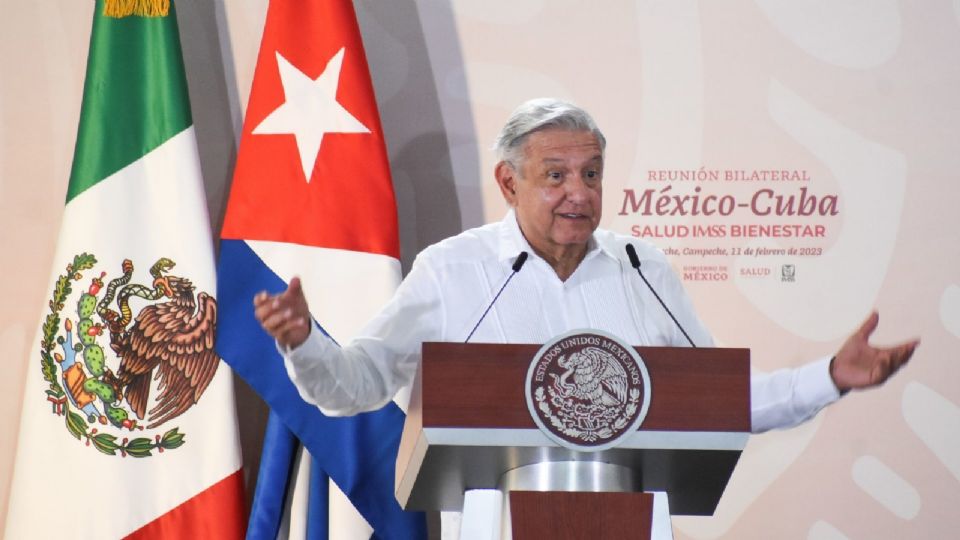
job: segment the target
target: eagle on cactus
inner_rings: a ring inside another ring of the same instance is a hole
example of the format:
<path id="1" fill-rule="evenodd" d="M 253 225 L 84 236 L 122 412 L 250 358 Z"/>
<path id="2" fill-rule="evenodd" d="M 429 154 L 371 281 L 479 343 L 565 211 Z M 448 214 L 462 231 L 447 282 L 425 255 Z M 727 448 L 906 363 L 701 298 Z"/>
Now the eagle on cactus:
<path id="1" fill-rule="evenodd" d="M 120 360 L 116 374 L 107 369 L 101 379 L 116 392 L 117 399 L 125 399 L 133 413 L 142 421 L 149 413 L 147 429 L 152 429 L 182 414 L 198 401 L 215 375 L 220 360 L 214 349 L 217 308 L 215 299 L 204 292 L 194 295 L 195 287 L 189 279 L 168 274 L 176 264 L 168 258 L 161 258 L 149 269 L 153 280 L 151 286 L 129 283 L 133 273 L 133 263 L 129 259 L 122 262 L 123 275 L 111 281 L 96 309 L 110 334 L 110 346 Z M 129 303 L 132 296 L 155 302 L 143 307 L 134 319 Z M 152 379 L 159 379 L 155 405 L 147 412 Z M 119 312 L 110 307 L 115 296 Z"/>

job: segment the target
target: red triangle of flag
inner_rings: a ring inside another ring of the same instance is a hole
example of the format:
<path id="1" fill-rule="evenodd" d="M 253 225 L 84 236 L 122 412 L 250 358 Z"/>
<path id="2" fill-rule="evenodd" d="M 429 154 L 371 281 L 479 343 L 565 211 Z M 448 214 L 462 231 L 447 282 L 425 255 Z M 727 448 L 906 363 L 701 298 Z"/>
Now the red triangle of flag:
<path id="1" fill-rule="evenodd" d="M 353 6 L 349 1 L 272 1 L 269 7 L 244 124 L 232 187 L 221 236 L 225 239 L 264 240 L 383 254 L 399 258 L 395 201 L 376 103 Z M 309 178 L 304 172 L 313 163 Z"/>

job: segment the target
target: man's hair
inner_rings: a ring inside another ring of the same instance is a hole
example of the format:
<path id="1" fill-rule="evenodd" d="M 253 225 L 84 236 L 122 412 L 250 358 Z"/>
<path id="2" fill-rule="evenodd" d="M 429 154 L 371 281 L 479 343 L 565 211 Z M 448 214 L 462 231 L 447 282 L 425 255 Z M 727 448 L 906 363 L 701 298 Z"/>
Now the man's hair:
<path id="1" fill-rule="evenodd" d="M 589 131 L 595 135 L 602 151 L 605 149 L 605 138 L 590 115 L 584 110 L 570 103 L 555 98 L 536 98 L 523 103 L 514 111 L 498 135 L 493 148 L 499 160 L 508 162 L 516 169 L 520 168 L 523 144 L 528 136 L 537 131 L 554 128 L 575 131 Z"/>

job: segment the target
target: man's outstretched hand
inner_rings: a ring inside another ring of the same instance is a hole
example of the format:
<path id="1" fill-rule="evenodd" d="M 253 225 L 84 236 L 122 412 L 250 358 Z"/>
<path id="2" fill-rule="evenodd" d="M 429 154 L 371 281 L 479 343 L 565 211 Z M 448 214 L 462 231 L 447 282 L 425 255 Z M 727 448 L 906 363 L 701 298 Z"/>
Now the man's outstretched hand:
<path id="1" fill-rule="evenodd" d="M 879 315 L 875 310 L 855 333 L 847 339 L 831 363 L 830 373 L 837 388 L 843 392 L 853 389 L 866 388 L 882 384 L 908 361 L 919 343 L 918 338 L 890 347 L 875 347 L 869 344 L 869 337 L 878 326 Z"/>
<path id="2" fill-rule="evenodd" d="M 253 299 L 256 318 L 264 329 L 283 347 L 294 348 L 303 343 L 309 335 L 311 326 L 311 316 L 299 277 L 294 277 L 284 292 L 271 296 L 265 291 L 259 292 Z"/>

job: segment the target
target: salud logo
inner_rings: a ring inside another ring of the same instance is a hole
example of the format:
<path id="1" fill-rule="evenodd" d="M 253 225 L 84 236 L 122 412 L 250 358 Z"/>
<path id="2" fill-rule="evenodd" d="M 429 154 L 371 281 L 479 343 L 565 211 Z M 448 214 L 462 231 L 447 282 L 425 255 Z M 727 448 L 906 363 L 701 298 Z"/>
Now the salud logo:
<path id="1" fill-rule="evenodd" d="M 611 335 L 595 330 L 577 330 L 558 337 L 542 346 L 533 359 L 528 370 L 525 388 L 528 409 L 538 427 L 550 438 L 562 446 L 579 451 L 596 451 L 614 447 L 637 429 L 647 414 L 651 392 L 649 375 L 645 365 L 635 349 Z"/>
<path id="2" fill-rule="evenodd" d="M 74 437 L 108 455 L 147 457 L 154 451 L 174 450 L 184 444 L 184 433 L 167 424 L 195 405 L 213 378 L 220 360 L 213 348 L 216 318 L 216 301 L 205 292 L 194 295 L 195 287 L 189 279 L 169 273 L 176 263 L 162 257 L 150 267 L 148 284 L 137 283 L 133 261 L 127 259 L 122 262 L 117 276 L 105 282 L 107 271 L 97 271 L 95 255 L 82 253 L 66 266 L 66 273 L 58 277 L 49 305 L 50 311 L 44 320 L 40 354 L 43 377 L 48 384 L 46 394 L 55 415 L 65 417 L 66 430 Z M 92 277 L 84 281 L 86 271 L 92 271 Z M 163 432 L 153 430 L 165 424 Z"/>

